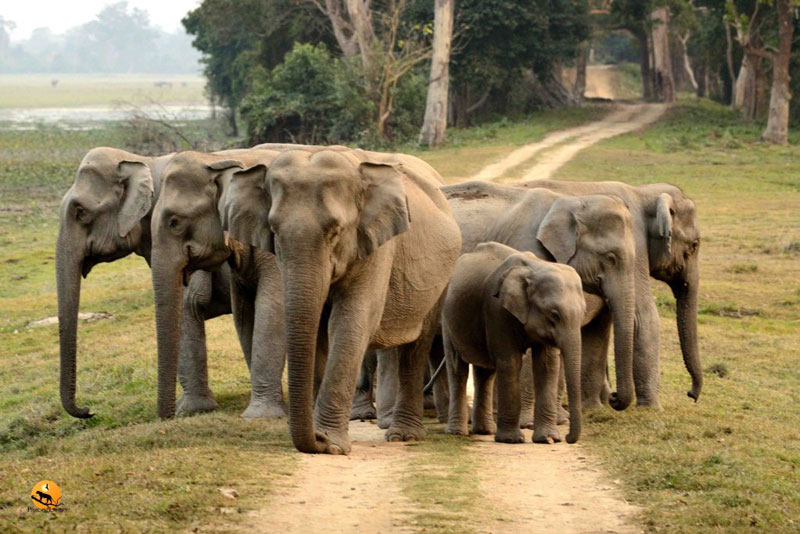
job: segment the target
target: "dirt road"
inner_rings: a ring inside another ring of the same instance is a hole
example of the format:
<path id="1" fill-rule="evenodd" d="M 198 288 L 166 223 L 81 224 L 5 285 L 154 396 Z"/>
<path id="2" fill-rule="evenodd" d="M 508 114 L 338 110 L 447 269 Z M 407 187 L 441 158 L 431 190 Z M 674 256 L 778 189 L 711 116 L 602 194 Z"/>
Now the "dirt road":
<path id="1" fill-rule="evenodd" d="M 617 109 L 601 120 L 578 127 L 552 132 L 540 141 L 522 146 L 500 160 L 488 165 L 470 179 L 489 181 L 503 181 L 507 172 L 534 161 L 523 173 L 522 180 L 529 181 L 549 178 L 581 150 L 608 138 L 640 129 L 656 121 L 667 110 L 664 104 L 635 104 L 633 105 L 619 105 Z"/>
<path id="2" fill-rule="evenodd" d="M 463 525 L 464 530 L 487 534 L 559 532 L 569 534 L 608 533 L 638 533 L 642 530 L 634 525 L 636 509 L 621 498 L 614 482 L 593 466 L 590 457 L 580 445 L 535 445 L 530 442 L 530 431 L 526 431 L 526 443 L 519 445 L 494 444 L 491 436 L 473 437 L 474 445 L 468 449 L 479 468 L 477 474 L 482 501 L 476 504 L 476 510 L 483 510 L 484 517 L 471 516 Z M 414 448 L 401 443 L 385 443 L 383 431 L 371 423 L 351 422 L 350 430 L 353 446 L 350 456 L 302 455 L 297 473 L 276 491 L 267 508 L 249 514 L 242 530 L 291 533 L 324 532 L 332 534 L 356 532 L 365 533 L 418 532 L 421 528 L 408 522 L 416 506 L 401 493 L 400 480 L 414 454 Z M 435 502 L 425 507 L 435 510 Z"/>

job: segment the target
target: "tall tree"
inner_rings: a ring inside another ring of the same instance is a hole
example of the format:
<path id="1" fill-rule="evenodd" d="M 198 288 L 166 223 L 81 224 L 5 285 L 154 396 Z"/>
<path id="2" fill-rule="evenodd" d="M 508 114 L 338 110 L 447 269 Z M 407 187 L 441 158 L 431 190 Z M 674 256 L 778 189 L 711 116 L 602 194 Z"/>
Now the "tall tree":
<path id="1" fill-rule="evenodd" d="M 449 72 L 449 67 L 453 30 L 454 0 L 435 0 L 433 49 L 424 121 L 419 138 L 419 143 L 433 147 L 441 146 L 445 140 L 448 110 Z"/>
<path id="2" fill-rule="evenodd" d="M 762 136 L 765 141 L 777 144 L 786 144 L 788 140 L 788 129 L 791 93 L 789 88 L 790 76 L 789 69 L 791 56 L 794 26 L 792 11 L 793 6 L 800 4 L 797 0 L 776 0 L 778 15 L 778 42 L 777 51 L 770 53 L 773 67 L 773 76 L 767 126 Z"/>
<path id="3" fill-rule="evenodd" d="M 670 49 L 669 30 L 669 9 L 665 6 L 659 6 L 650 13 L 651 27 L 651 39 L 653 55 L 653 70 L 655 95 L 661 102 L 673 102 L 676 98 L 675 83 L 673 73 Z"/>

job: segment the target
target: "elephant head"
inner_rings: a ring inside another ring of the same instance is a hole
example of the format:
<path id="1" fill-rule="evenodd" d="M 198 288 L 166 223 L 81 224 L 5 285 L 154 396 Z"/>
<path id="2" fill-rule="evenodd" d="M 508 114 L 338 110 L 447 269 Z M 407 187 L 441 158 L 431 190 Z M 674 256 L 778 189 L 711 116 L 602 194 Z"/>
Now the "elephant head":
<path id="1" fill-rule="evenodd" d="M 634 393 L 633 372 L 633 353 L 635 310 L 635 246 L 633 237 L 631 215 L 624 203 L 619 198 L 603 195 L 589 195 L 576 197 L 559 197 L 554 201 L 538 228 L 536 238 L 558 263 L 567 264 L 575 269 L 583 282 L 583 290 L 606 298 L 613 317 L 615 361 L 617 392 L 610 394 L 609 403 L 615 410 L 624 410 L 632 402 Z"/>
<path id="2" fill-rule="evenodd" d="M 696 401 L 699 397 L 703 384 L 702 368 L 698 349 L 697 326 L 699 280 L 699 253 L 700 235 L 698 227 L 695 204 L 676 187 L 665 184 L 655 184 L 644 187 L 650 200 L 647 205 L 647 228 L 650 275 L 668 284 L 676 299 L 676 311 L 678 331 L 684 363 L 692 379 L 692 388 L 687 394 Z"/>
<path id="3" fill-rule="evenodd" d="M 496 270 L 489 290 L 493 297 L 499 299 L 501 306 L 519 321 L 530 339 L 558 347 L 562 355 L 569 399 L 570 421 L 570 430 L 566 439 L 568 443 L 575 443 L 581 434 L 581 328 L 586 310 L 581 279 L 572 267 L 560 264 L 545 262 L 529 252 L 519 252 L 509 256 Z"/>
<path id="4" fill-rule="evenodd" d="M 312 403 L 315 352 L 323 307 L 329 295 L 350 271 L 369 265 L 379 248 L 397 235 L 407 231 L 410 223 L 402 167 L 369 162 L 350 152 L 291 150 L 278 155 L 268 167 L 248 171 L 262 174 L 264 178 L 262 205 L 252 207 L 262 215 L 248 216 L 243 202 L 235 212 L 227 209 L 226 222 L 231 237 L 276 253 L 283 280 L 288 360 L 289 422 L 292 439 L 299 451 L 320 452 L 324 438 L 314 435 Z M 268 213 L 267 225 L 263 223 L 263 213 Z"/>
<path id="5" fill-rule="evenodd" d="M 149 260 L 150 246 L 149 216 L 155 191 L 159 184 L 153 179 L 171 156 L 153 159 L 111 148 L 102 147 L 93 149 L 82 159 L 74 182 L 63 198 L 60 209 L 60 226 L 57 240 L 56 259 L 60 352 L 60 394 L 63 407 L 71 416 L 87 419 L 93 415 L 87 407 L 78 407 L 75 400 L 76 379 L 77 324 L 81 282 L 81 275 L 85 278 L 96 264 L 113 261 L 135 252 Z"/>
<path id="6" fill-rule="evenodd" d="M 239 160 L 248 156 L 239 153 L 236 160 L 224 159 L 230 156 L 192 152 L 184 152 L 174 156 L 164 170 L 161 194 L 153 210 L 151 225 L 153 243 L 151 265 L 155 298 L 158 353 L 158 416 L 164 418 L 173 417 L 175 410 L 175 392 L 183 306 L 183 289 L 194 270 L 214 270 L 229 258 L 230 252 L 222 227 L 219 210 L 224 201 L 225 188 L 233 173 L 246 165 Z"/>

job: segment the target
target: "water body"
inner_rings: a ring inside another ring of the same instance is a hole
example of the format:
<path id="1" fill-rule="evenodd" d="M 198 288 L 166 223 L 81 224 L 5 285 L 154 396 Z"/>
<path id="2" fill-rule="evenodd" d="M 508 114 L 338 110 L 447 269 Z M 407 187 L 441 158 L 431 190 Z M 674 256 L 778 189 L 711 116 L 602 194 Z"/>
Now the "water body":
<path id="1" fill-rule="evenodd" d="M 54 108 L 10 108 L 0 109 L 0 130 L 34 130 L 41 126 L 56 126 L 68 130 L 84 130 L 103 125 L 102 123 L 125 120 L 131 117 L 132 109 L 118 106 L 92 106 L 88 107 Z M 141 106 L 136 109 L 137 114 L 142 114 L 152 118 L 160 118 L 172 122 L 177 121 L 200 120 L 208 118 L 212 115 L 212 107 L 207 105 L 188 104 L 184 105 L 177 104 L 161 106 Z"/>

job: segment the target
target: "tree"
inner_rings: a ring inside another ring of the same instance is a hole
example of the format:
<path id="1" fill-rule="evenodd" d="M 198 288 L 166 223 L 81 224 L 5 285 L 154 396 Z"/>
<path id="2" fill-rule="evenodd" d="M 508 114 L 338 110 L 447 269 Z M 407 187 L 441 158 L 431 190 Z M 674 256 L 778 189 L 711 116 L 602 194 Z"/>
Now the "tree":
<path id="1" fill-rule="evenodd" d="M 669 12 L 666 6 L 656 7 L 650 14 L 651 26 L 651 39 L 653 55 L 653 70 L 655 97 L 662 102 L 673 102 L 676 98 L 676 94 L 670 50 L 669 35 Z"/>
<path id="2" fill-rule="evenodd" d="M 192 45 L 203 53 L 202 61 L 210 96 L 227 108 L 231 128 L 235 136 L 239 133 L 235 116 L 242 101 L 249 91 L 254 79 L 264 76 L 266 71 L 279 64 L 295 42 L 327 42 L 325 31 L 318 18 L 310 11 L 290 0 L 203 0 L 200 6 L 188 13 L 182 22 L 188 33 L 195 36 Z"/>
<path id="3" fill-rule="evenodd" d="M 789 72 L 794 26 L 792 7 L 798 3 L 791 0 L 776 0 L 778 15 L 778 46 L 775 52 L 769 53 L 773 66 L 773 77 L 767 126 L 762 136 L 764 140 L 776 144 L 786 144 L 788 140 L 788 130 L 791 93 L 789 88 L 790 76 Z"/>
<path id="4" fill-rule="evenodd" d="M 433 51 L 429 81 L 428 92 L 424 122 L 419 138 L 419 143 L 433 147 L 441 146 L 445 140 L 447 121 L 449 81 L 449 67 L 453 28 L 454 0 L 435 0 Z"/>

